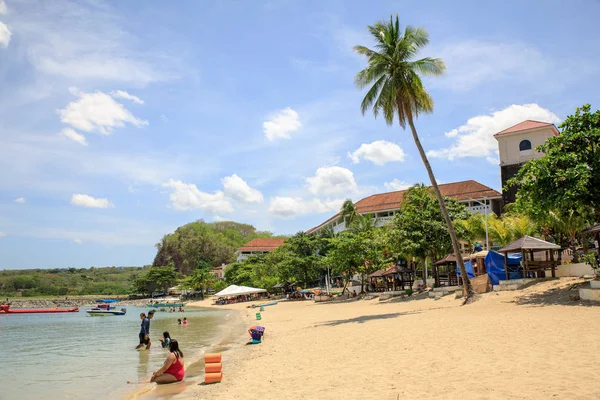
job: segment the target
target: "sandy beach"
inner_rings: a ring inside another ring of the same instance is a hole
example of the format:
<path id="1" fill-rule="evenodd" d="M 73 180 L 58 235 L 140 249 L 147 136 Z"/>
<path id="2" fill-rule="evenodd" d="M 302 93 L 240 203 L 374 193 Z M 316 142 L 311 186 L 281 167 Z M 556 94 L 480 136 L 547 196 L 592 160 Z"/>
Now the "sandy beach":
<path id="1" fill-rule="evenodd" d="M 286 302 L 265 309 L 261 323 L 266 329 L 265 341 L 261 345 L 246 346 L 239 344 L 225 352 L 224 382 L 216 385 L 190 385 L 176 398 L 211 399 L 238 399 L 246 397 L 276 399 L 283 397 L 332 399 L 347 398 L 386 399 L 410 398 L 477 399 L 600 399 L 597 367 L 600 362 L 599 343 L 600 307 L 568 298 L 578 291 L 569 289 L 583 280 L 576 278 L 563 278 L 541 283 L 520 291 L 483 294 L 475 304 L 461 307 L 461 301 L 449 295 L 437 301 L 421 296 L 400 300 L 353 300 L 342 303 Z M 246 315 L 248 325 L 255 325 L 255 310 L 248 309 L 247 303 L 229 306 Z M 209 306 L 210 302 L 200 302 L 195 305 Z"/>

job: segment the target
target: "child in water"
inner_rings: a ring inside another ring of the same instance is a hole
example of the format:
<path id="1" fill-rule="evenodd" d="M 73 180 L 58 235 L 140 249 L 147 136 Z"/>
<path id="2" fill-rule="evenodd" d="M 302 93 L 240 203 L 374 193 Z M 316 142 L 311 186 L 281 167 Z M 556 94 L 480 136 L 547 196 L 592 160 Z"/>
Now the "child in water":
<path id="1" fill-rule="evenodd" d="M 181 325 L 182 324 L 182 320 L 180 319 L 178 319 L 178 324 Z"/>
<path id="2" fill-rule="evenodd" d="M 170 345 L 169 344 L 171 341 L 170 335 L 168 331 L 164 331 L 166 332 L 163 332 L 163 338 L 161 338 L 159 339 L 161 343 L 162 348 L 166 348 Z"/>
<path id="3" fill-rule="evenodd" d="M 186 318 L 184 316 L 183 321 L 183 325 L 188 325 L 188 322 Z"/>

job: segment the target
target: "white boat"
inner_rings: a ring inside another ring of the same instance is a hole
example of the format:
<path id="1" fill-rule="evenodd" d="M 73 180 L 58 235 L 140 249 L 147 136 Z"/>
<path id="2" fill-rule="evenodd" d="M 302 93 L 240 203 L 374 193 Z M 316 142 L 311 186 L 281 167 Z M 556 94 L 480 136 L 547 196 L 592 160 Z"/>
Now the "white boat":
<path id="1" fill-rule="evenodd" d="M 102 316 L 121 315 L 125 315 L 126 313 L 126 309 L 124 308 L 119 309 L 121 310 L 114 309 L 110 309 L 95 308 L 85 311 L 91 316 Z"/>

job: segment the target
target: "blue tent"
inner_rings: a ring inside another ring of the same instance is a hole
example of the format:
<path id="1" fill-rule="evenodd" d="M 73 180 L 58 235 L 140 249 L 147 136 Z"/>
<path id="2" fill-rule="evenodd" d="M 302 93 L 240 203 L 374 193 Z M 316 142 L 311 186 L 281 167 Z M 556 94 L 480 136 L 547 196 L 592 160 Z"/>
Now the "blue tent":
<path id="1" fill-rule="evenodd" d="M 467 274 L 469 278 L 473 278 L 475 277 L 472 261 L 469 260 L 469 261 L 464 262 L 464 264 Z M 457 264 L 456 269 L 457 274 L 459 277 L 461 276 L 460 271 L 458 266 Z"/>
<path id="2" fill-rule="evenodd" d="M 498 285 L 500 280 L 506 280 L 506 276 L 504 264 L 504 256 L 501 254 L 490 250 L 485 258 L 485 265 L 490 281 L 492 285 Z M 522 254 L 509 254 L 508 259 L 509 275 L 510 279 L 518 279 L 522 272 L 522 268 L 520 264 L 522 259 Z"/>

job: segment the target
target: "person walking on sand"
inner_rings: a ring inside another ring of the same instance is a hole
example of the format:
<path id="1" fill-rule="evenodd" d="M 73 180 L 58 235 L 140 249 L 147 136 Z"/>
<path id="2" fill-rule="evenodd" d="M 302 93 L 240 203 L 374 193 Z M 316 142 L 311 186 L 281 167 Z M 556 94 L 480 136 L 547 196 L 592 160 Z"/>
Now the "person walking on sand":
<path id="1" fill-rule="evenodd" d="M 142 320 L 141 324 L 141 328 L 139 334 L 139 343 L 136 347 L 136 349 L 139 349 L 144 346 L 149 344 L 150 343 L 149 336 L 149 328 L 150 320 L 147 318 L 145 313 L 141 313 L 140 315 L 140 319 Z"/>
<path id="2" fill-rule="evenodd" d="M 154 372 L 150 381 L 159 384 L 164 384 L 177 382 L 183 380 L 185 374 L 184 363 L 184 356 L 179 347 L 176 339 L 172 339 L 169 344 L 169 354 L 162 367 L 158 371 Z"/>

